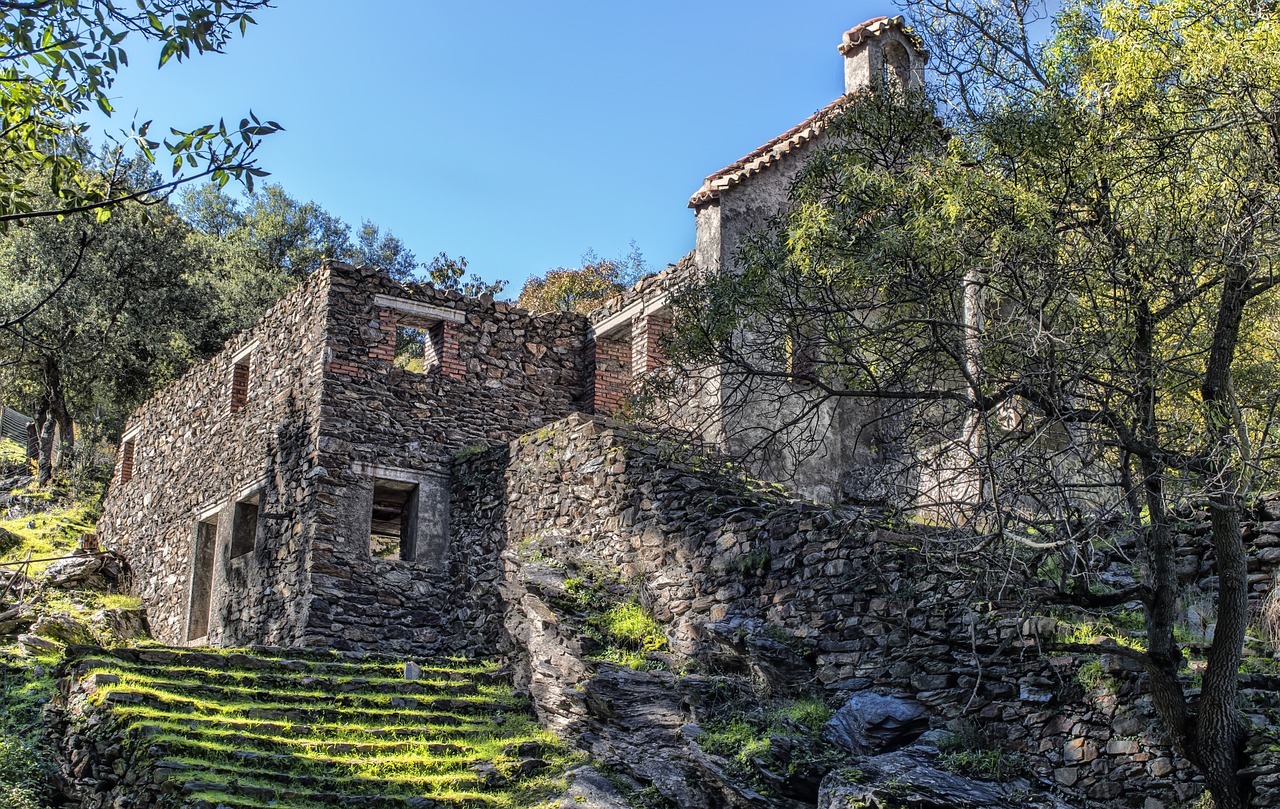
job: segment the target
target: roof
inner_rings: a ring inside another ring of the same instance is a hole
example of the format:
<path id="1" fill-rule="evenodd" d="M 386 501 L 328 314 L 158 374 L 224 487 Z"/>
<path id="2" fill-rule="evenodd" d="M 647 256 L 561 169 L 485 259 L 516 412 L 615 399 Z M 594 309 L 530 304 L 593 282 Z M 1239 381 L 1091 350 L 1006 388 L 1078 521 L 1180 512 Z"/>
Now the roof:
<path id="1" fill-rule="evenodd" d="M 869 39 L 890 31 L 896 31 L 908 38 L 922 57 L 927 60 L 928 55 L 923 49 L 923 42 L 910 26 L 906 25 L 904 18 L 900 15 L 895 17 L 881 16 L 870 19 L 852 28 L 843 35 L 839 50 L 842 55 L 847 56 L 857 47 Z"/>
<path id="2" fill-rule="evenodd" d="M 689 203 L 689 208 L 699 208 L 717 199 L 722 192 L 739 184 L 762 171 L 803 146 L 824 130 L 832 117 L 851 101 L 851 96 L 843 96 L 817 112 L 800 124 L 775 138 L 729 166 L 707 177 L 700 189 L 694 194 Z"/>
<path id="3" fill-rule="evenodd" d="M 697 209 L 714 201 L 725 191 L 747 180 L 803 146 L 824 130 L 830 119 L 847 104 L 851 96 L 845 95 L 820 110 L 797 126 L 760 147 L 738 161 L 707 177 L 700 189 L 691 198 L 689 207 Z M 866 21 L 844 33 L 839 49 L 842 55 L 849 56 L 857 47 L 870 39 L 894 30 L 908 38 L 921 57 L 927 60 L 922 41 L 905 22 L 902 16 L 879 16 Z"/>

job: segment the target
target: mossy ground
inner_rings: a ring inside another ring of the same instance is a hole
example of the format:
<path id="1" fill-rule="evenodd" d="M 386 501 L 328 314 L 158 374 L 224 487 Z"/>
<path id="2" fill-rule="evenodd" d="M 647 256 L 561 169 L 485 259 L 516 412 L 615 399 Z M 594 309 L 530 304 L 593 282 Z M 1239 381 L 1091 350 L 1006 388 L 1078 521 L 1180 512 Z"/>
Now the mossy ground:
<path id="1" fill-rule="evenodd" d="M 98 514 L 96 504 L 72 503 L 14 519 L 0 520 L 0 527 L 20 537 L 21 543 L 0 556 L 0 562 L 19 562 L 26 558 L 43 559 L 68 555 L 74 550 L 81 536 L 93 531 Z M 29 566 L 28 574 L 33 575 L 43 571 L 50 562 L 38 562 Z M 37 491 L 32 497 L 42 494 Z"/>
<path id="2" fill-rule="evenodd" d="M 546 806 L 566 788 L 561 778 L 566 768 L 582 758 L 537 726 L 526 705 L 496 680 L 490 668 L 470 662 L 445 660 L 423 667 L 422 679 L 404 680 L 402 666 L 384 662 L 369 663 L 285 660 L 263 668 L 260 657 L 249 667 L 198 665 L 180 651 L 165 664 L 130 663 L 115 659 L 81 661 L 81 676 L 101 675 L 89 701 L 112 716 L 108 726 L 137 754 L 163 764 L 176 805 L 242 807 L 280 806 L 309 807 L 356 803 L 363 797 L 379 806 L 435 805 L 502 808 Z"/>

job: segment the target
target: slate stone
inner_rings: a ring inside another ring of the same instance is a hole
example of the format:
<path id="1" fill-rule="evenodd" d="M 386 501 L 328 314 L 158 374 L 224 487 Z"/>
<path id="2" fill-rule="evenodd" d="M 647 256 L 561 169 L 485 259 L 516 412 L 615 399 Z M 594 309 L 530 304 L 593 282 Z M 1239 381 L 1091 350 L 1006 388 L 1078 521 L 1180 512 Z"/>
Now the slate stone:
<path id="1" fill-rule="evenodd" d="M 915 701 L 864 691 L 852 695 L 835 713 L 823 728 L 823 736 L 826 740 L 843 748 L 857 756 L 864 756 L 896 750 L 912 742 L 929 729 L 929 715 L 924 706 Z"/>

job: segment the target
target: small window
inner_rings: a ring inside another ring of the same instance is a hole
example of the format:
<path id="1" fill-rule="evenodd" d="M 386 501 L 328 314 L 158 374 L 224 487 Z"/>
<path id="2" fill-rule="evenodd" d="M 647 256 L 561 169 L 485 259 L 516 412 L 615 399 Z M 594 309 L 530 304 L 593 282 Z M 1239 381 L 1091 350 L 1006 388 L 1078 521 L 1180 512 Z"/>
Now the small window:
<path id="1" fill-rule="evenodd" d="M 238 412 L 246 405 L 249 393 L 250 369 L 250 358 L 246 356 L 234 364 L 232 377 L 230 409 L 232 413 Z"/>
<path id="2" fill-rule="evenodd" d="M 234 511 L 230 555 L 232 559 L 240 557 L 253 551 L 256 542 L 259 520 L 259 507 L 256 495 L 251 498 L 236 503 Z"/>
<path id="3" fill-rule="evenodd" d="M 429 323 L 415 320 L 407 322 L 402 315 L 396 327 L 396 349 L 394 365 L 414 373 L 430 373 L 440 368 L 443 353 L 444 333 L 444 322 Z"/>
<path id="4" fill-rule="evenodd" d="M 794 324 L 788 329 L 785 348 L 787 374 L 793 382 L 812 383 L 816 373 L 818 354 L 817 341 L 804 325 Z"/>
<path id="5" fill-rule="evenodd" d="M 128 438 L 122 442 L 120 453 L 121 457 L 120 474 L 120 478 L 121 483 L 129 481 L 133 477 L 135 464 L 135 444 L 136 440 L 133 438 Z"/>
<path id="6" fill-rule="evenodd" d="M 386 480 L 375 480 L 372 503 L 370 538 L 370 551 L 373 558 L 378 559 L 409 561 L 413 559 L 416 537 L 418 502 L 418 486 L 414 483 Z"/>

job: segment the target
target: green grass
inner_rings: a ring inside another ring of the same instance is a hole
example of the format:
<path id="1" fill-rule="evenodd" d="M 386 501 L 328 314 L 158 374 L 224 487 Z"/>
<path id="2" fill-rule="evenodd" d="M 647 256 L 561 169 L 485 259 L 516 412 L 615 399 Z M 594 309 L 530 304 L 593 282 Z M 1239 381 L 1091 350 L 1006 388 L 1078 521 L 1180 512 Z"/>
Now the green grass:
<path id="1" fill-rule="evenodd" d="M 761 777 L 760 767 L 785 777 L 798 776 L 817 777 L 848 757 L 821 738 L 822 728 L 832 715 L 832 710 L 821 700 L 809 696 L 760 704 L 730 701 L 717 706 L 702 722 L 703 735 L 696 740 L 704 751 L 728 760 L 727 772 L 733 779 L 767 796 L 773 791 L 769 782 Z M 774 736 L 788 738 L 786 755 L 775 755 L 771 740 Z"/>
<path id="2" fill-rule="evenodd" d="M 49 674 L 51 661 L 0 658 L 0 704 L 5 708 L 0 713 L 0 807 L 7 809 L 44 809 L 51 797 L 49 770 L 52 759 L 41 733 L 41 709 L 52 697 L 56 689 L 55 681 Z"/>
<path id="3" fill-rule="evenodd" d="M 0 474 L 10 475 L 25 471 L 28 467 L 25 448 L 20 444 L 8 438 L 0 438 Z"/>
<path id="4" fill-rule="evenodd" d="M 425 666 L 422 680 L 405 681 L 397 664 L 387 661 L 355 662 L 314 656 L 305 669 L 197 665 L 180 653 L 172 663 L 151 665 L 114 660 L 81 662 L 94 672 L 119 678 L 93 692 L 88 702 L 111 714 L 126 747 L 183 767 L 174 778 L 204 784 L 200 798 L 230 807 L 288 806 L 304 808 L 323 805 L 322 793 L 345 795 L 355 804 L 362 797 L 428 798 L 446 805 L 507 808 L 544 806 L 564 790 L 563 771 L 584 758 L 538 727 L 526 705 L 505 686 L 491 683 L 494 668 L 468 661 L 437 661 Z"/>
<path id="5" fill-rule="evenodd" d="M 21 537 L 21 544 L 0 556 L 0 562 L 18 562 L 29 556 L 33 559 L 41 559 L 68 555 L 74 550 L 79 539 L 83 534 L 93 532 L 98 515 L 95 507 L 85 504 L 75 504 L 9 520 L 0 520 L 0 527 Z M 30 573 L 39 573 L 48 567 L 49 562 L 41 562 L 30 565 Z"/>
<path id="6" fill-rule="evenodd" d="M 667 648 L 667 639 L 660 626 L 653 617 L 636 602 L 629 602 L 613 607 L 604 614 L 601 623 L 601 628 L 610 640 L 633 648 L 639 652 L 661 651 Z"/>

